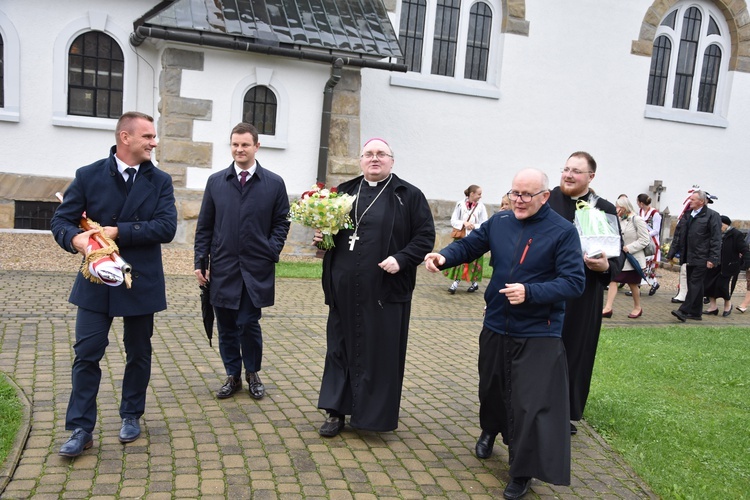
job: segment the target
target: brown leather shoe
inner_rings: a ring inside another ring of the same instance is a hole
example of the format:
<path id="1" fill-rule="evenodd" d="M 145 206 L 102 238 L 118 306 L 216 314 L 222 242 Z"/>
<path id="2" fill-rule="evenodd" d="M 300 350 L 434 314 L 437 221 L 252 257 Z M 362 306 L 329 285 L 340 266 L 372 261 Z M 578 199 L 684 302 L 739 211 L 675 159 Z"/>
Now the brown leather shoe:
<path id="1" fill-rule="evenodd" d="M 265 394 L 265 390 L 264 385 L 261 380 L 257 372 L 250 372 L 246 374 L 246 382 L 247 380 L 250 395 L 255 399 L 262 399 Z"/>
<path id="2" fill-rule="evenodd" d="M 220 399 L 225 399 L 230 397 L 242 388 L 242 383 L 240 377 L 236 377 L 229 375 L 224 384 L 216 393 L 216 397 Z"/>

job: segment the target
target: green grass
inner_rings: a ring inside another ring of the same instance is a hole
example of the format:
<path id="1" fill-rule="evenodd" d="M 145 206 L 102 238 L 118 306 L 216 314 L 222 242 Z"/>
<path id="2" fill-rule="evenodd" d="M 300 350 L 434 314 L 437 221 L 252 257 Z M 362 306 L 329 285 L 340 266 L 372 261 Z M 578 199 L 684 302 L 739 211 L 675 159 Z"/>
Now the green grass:
<path id="1" fill-rule="evenodd" d="M 280 261 L 276 266 L 276 278 L 321 278 L 322 274 L 322 259 L 318 259 L 314 262 L 292 261 Z"/>
<path id="2" fill-rule="evenodd" d="M 590 398 L 586 408 L 585 418 L 659 495 L 664 499 L 750 498 L 750 355 L 750 328 L 669 327 L 657 329 L 641 328 L 605 329 L 601 334 Z"/>
<path id="3" fill-rule="evenodd" d="M 21 404 L 18 400 L 15 390 L 8 382 L 4 375 L 0 375 L 0 466 L 4 463 L 7 456 L 10 451 L 22 422 L 23 414 Z"/>

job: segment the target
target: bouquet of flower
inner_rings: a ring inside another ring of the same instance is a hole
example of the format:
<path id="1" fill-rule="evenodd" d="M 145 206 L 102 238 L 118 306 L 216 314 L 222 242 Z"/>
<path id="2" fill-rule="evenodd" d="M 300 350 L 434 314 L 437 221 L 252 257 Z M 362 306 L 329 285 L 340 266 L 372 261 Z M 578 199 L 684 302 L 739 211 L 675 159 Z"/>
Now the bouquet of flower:
<path id="1" fill-rule="evenodd" d="M 356 196 L 338 192 L 335 186 L 327 190 L 323 183 L 316 183 L 311 190 L 304 192 L 298 200 L 291 205 L 288 220 L 299 223 L 305 226 L 320 230 L 323 234 L 323 241 L 317 244 L 318 248 L 328 250 L 334 247 L 333 235 L 337 234 L 342 229 L 349 229 L 353 227 L 353 223 L 349 214 L 352 208 Z"/>

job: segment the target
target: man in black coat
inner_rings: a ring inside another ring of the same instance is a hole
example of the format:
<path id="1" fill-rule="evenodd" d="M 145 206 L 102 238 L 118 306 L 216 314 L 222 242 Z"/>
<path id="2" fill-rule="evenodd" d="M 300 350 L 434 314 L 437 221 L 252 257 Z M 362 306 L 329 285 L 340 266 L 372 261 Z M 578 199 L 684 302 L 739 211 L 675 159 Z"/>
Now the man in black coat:
<path id="1" fill-rule="evenodd" d="M 345 424 L 345 415 L 351 415 L 350 426 L 360 429 L 374 431 L 389 431 L 397 428 L 406 355 L 412 293 L 415 286 L 417 267 L 433 248 L 435 235 L 432 213 L 423 192 L 391 173 L 394 161 L 391 147 L 381 139 L 372 139 L 363 146 L 360 162 L 363 175 L 339 185 L 338 192 L 357 195 L 352 212 L 353 228 L 342 230 L 334 237 L 335 247 L 327 251 L 323 263 L 323 288 L 329 309 L 327 328 L 327 349 L 318 405 L 329 413 L 328 417 L 319 430 L 320 436 L 331 437 L 340 433 Z M 317 230 L 314 241 L 321 241 L 323 235 Z"/>
<path id="2" fill-rule="evenodd" d="M 589 392 L 602 320 L 603 298 L 603 289 L 620 271 L 623 265 L 624 255 L 621 251 L 620 256 L 610 258 L 604 254 L 596 259 L 584 255 L 586 286 L 582 296 L 567 301 L 562 336 L 566 351 L 569 379 L 570 419 L 575 422 L 582 418 Z M 616 217 L 615 207 L 608 201 L 595 195 L 589 186 L 596 175 L 597 165 L 593 157 L 588 153 L 580 151 L 571 154 L 562 170 L 560 185 L 551 191 L 548 203 L 552 209 L 571 222 L 574 221 L 577 200 L 582 200 L 603 211 Z M 578 432 L 575 425 L 571 423 L 571 434 Z"/>
<path id="3" fill-rule="evenodd" d="M 196 228 L 194 251 L 195 274 L 201 286 L 210 281 L 210 300 L 215 310 L 219 337 L 219 346 L 227 377 L 224 384 L 216 393 L 217 399 L 229 398 L 242 387 L 241 374 L 244 365 L 250 396 L 256 399 L 264 398 L 265 388 L 258 374 L 261 368 L 262 354 L 261 308 L 273 305 L 275 293 L 275 267 L 285 243 L 290 224 L 288 220 L 289 202 L 284 181 L 280 176 L 262 167 L 254 158 L 260 146 L 257 129 L 249 123 L 239 123 L 231 132 L 231 151 L 234 161 L 228 168 L 211 175 L 208 179 Z M 202 262 L 208 262 L 208 272 L 204 275 Z"/>
<path id="4" fill-rule="evenodd" d="M 92 435 L 97 415 L 96 401 L 101 375 L 99 363 L 105 352 L 113 317 L 123 316 L 124 332 L 123 340 L 127 358 L 123 377 L 120 413 L 123 424 L 118 438 L 124 443 L 135 441 L 140 435 L 139 419 L 144 413 L 147 388 L 150 378 L 154 313 L 166 309 L 165 281 L 162 263 L 161 244 L 170 242 L 176 233 L 177 214 L 171 177 L 151 164 L 151 152 L 157 146 L 153 118 L 142 113 L 128 112 L 119 119 L 116 128 L 116 145 L 111 149 L 109 157 L 78 170 L 51 222 L 51 229 L 57 243 L 68 252 L 86 254 L 90 237 L 97 229 L 84 232 L 79 227 L 82 214 L 101 225 L 105 235 L 116 243 L 123 259 L 132 265 L 132 286 L 110 286 L 91 282 L 79 272 L 68 300 L 78 306 L 76 325 L 75 359 L 72 370 L 72 388 L 66 416 L 66 429 L 74 432 L 58 454 L 70 457 L 77 456 L 94 444 Z"/>
<path id="5" fill-rule="evenodd" d="M 703 190 L 696 190 L 690 196 L 690 212 L 683 215 L 678 223 L 675 233 L 677 237 L 673 240 L 667 258 L 671 260 L 679 251 L 680 257 L 680 264 L 687 264 L 687 272 L 688 290 L 685 300 L 678 309 L 672 311 L 672 315 L 684 323 L 686 319 L 701 320 L 704 292 L 704 282 L 707 270 L 719 265 L 721 249 L 721 219 L 718 213 L 707 207 L 707 194 Z"/>

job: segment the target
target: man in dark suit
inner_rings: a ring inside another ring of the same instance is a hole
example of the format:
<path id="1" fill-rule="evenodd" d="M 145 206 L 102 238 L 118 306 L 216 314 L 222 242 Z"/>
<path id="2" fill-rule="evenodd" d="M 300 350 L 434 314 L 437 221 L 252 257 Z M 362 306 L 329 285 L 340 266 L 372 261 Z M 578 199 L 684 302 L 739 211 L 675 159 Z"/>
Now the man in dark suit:
<path id="1" fill-rule="evenodd" d="M 688 290 L 685 300 L 678 308 L 670 313 L 683 323 L 688 319 L 700 321 L 703 309 L 704 281 L 707 271 L 719 265 L 721 253 L 721 222 L 720 215 L 707 207 L 708 199 L 706 191 L 696 190 L 690 195 L 689 210 L 680 219 L 667 258 L 671 260 L 678 252 L 680 256 L 680 264 L 687 264 L 687 276 Z"/>
<path id="2" fill-rule="evenodd" d="M 177 214 L 171 177 L 151 164 L 151 152 L 157 146 L 153 118 L 142 113 L 128 112 L 119 118 L 116 129 L 116 145 L 112 147 L 109 157 L 77 170 L 73 181 L 65 192 L 64 200 L 52 218 L 51 229 L 57 243 L 68 252 L 86 254 L 90 236 L 99 230 L 82 231 L 79 227 L 82 214 L 101 225 L 104 234 L 118 245 L 121 256 L 132 266 L 132 287 L 97 284 L 78 273 L 69 300 L 78 307 L 76 327 L 75 359 L 72 370 L 72 388 L 66 416 L 66 429 L 74 432 L 59 451 L 60 455 L 74 457 L 92 446 L 97 413 L 96 401 L 101 375 L 99 363 L 104 354 L 113 317 L 123 316 L 126 363 L 123 377 L 120 413 L 122 424 L 119 439 L 124 443 L 135 441 L 140 434 L 139 420 L 145 409 L 146 392 L 151 372 L 151 342 L 154 313 L 166 309 L 165 281 L 161 256 L 161 244 L 170 242 L 176 233 Z"/>
<path id="3" fill-rule="evenodd" d="M 242 388 L 241 373 L 244 364 L 250 397 L 261 400 L 265 393 L 265 388 L 258 374 L 261 368 L 262 354 L 261 309 L 274 304 L 275 267 L 285 242 L 290 224 L 288 220 L 289 202 L 284 181 L 281 177 L 263 167 L 254 159 L 259 147 L 258 132 L 254 126 L 240 122 L 231 132 L 231 151 L 234 161 L 228 168 L 209 176 L 196 228 L 194 249 L 195 271 L 199 284 L 204 285 L 210 281 L 210 298 L 215 310 L 219 336 L 219 346 L 227 377 L 223 386 L 217 391 L 216 396 L 221 399 L 229 397 Z"/>

